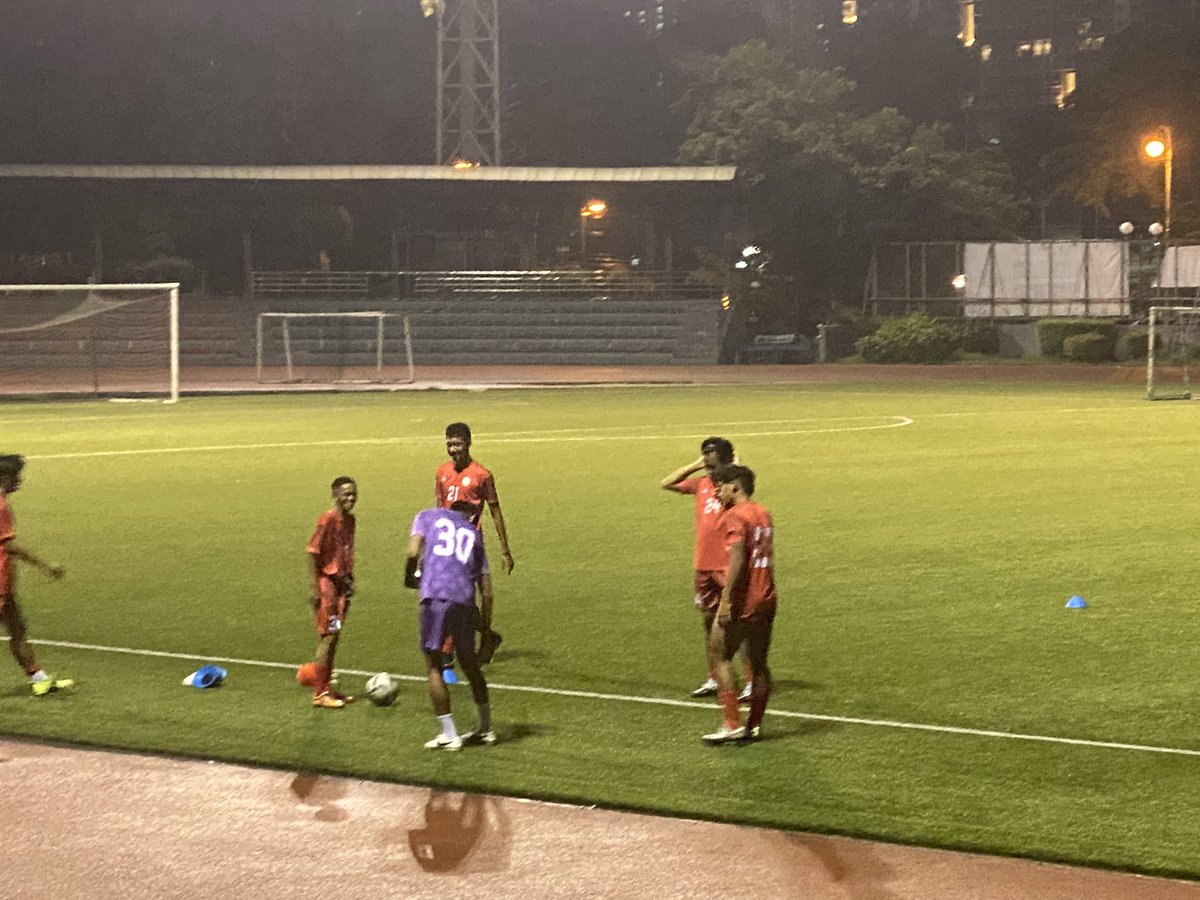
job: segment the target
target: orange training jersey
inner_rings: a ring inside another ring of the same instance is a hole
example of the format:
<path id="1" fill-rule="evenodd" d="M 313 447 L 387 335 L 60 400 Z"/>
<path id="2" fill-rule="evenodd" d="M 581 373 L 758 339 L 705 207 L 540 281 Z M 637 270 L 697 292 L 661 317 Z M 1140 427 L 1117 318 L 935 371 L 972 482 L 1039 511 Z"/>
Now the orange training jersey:
<path id="1" fill-rule="evenodd" d="M 479 527 L 484 504 L 497 502 L 497 494 L 494 479 L 489 470 L 473 460 L 460 472 L 455 469 L 453 462 L 448 460 L 438 468 L 435 478 L 435 496 L 437 505 L 442 508 L 449 508 L 454 502 L 461 501 L 470 502 L 475 509 L 471 517 L 472 523 Z"/>
<path id="2" fill-rule="evenodd" d="M 742 542 L 745 565 L 739 583 L 732 588 L 731 597 L 734 615 L 738 618 L 747 619 L 761 613 L 772 613 L 776 606 L 777 598 L 773 575 L 773 525 L 771 516 L 764 507 L 752 501 L 748 501 L 727 509 L 723 522 L 724 542 L 726 550 L 738 543 Z"/>
<path id="3" fill-rule="evenodd" d="M 323 575 L 349 577 L 353 575 L 355 530 L 356 524 L 354 515 L 343 515 L 339 510 L 329 509 L 318 518 L 315 530 L 306 550 L 316 557 L 318 570 Z"/>
<path id="4" fill-rule="evenodd" d="M 727 550 L 723 541 L 722 521 L 725 510 L 716 496 L 715 486 L 710 478 L 706 475 L 699 478 L 686 479 L 674 486 L 681 493 L 695 495 L 695 523 L 696 529 L 694 567 L 695 571 L 725 571 L 727 560 Z"/>
<path id="5" fill-rule="evenodd" d="M 0 491 L 0 597 L 12 592 L 14 571 L 13 562 L 7 550 L 8 544 L 15 536 L 13 518 L 7 502 L 7 495 Z"/>

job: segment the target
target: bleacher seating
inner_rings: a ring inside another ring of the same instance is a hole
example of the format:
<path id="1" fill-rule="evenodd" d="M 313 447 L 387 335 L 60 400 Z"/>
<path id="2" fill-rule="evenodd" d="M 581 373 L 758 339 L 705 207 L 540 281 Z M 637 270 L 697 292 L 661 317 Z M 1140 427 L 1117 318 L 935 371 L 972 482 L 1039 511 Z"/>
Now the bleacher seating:
<path id="1" fill-rule="evenodd" d="M 595 297 L 546 293 L 531 295 L 517 293 L 426 295 L 406 299 L 335 296 L 260 296 L 255 303 L 240 297 L 184 295 L 180 302 L 180 353 L 182 366 L 252 366 L 255 361 L 256 318 L 259 311 L 340 312 L 371 309 L 410 317 L 415 362 L 419 365 L 523 364 L 542 365 L 648 365 L 717 363 L 722 315 L 717 300 L 646 296 Z M 90 352 L 80 327 L 0 336 L 0 353 L 10 367 L 57 365 Z M 387 356 L 402 359 L 402 329 L 388 329 Z M 371 321 L 344 326 L 372 330 Z"/>

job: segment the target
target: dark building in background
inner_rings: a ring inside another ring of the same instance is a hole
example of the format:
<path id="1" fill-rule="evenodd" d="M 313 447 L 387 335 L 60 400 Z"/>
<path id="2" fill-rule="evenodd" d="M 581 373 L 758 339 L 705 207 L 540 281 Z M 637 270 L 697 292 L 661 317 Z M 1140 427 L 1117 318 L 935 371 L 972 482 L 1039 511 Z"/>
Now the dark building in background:
<path id="1" fill-rule="evenodd" d="M 760 0 L 772 34 L 794 46 L 817 40 L 821 32 L 870 28 L 873 14 L 883 11 L 925 22 L 930 29 L 951 31 L 963 45 L 977 52 L 980 72 L 977 90 L 963 101 L 970 109 L 974 131 L 985 141 L 1002 137 L 1007 122 L 1038 110 L 1063 108 L 1069 95 L 1082 84 L 1103 76 L 1106 43 L 1111 37 L 1141 20 L 1154 20 L 1184 28 L 1200 28 L 1200 0 Z"/>

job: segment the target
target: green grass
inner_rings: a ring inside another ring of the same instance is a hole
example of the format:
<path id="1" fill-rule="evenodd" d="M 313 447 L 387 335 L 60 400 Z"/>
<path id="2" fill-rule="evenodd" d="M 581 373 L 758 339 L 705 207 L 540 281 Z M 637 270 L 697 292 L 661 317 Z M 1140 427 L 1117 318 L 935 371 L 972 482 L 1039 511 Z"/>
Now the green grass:
<path id="1" fill-rule="evenodd" d="M 680 700 L 703 676 L 699 623 L 690 603 L 691 501 L 658 490 L 660 476 L 695 456 L 700 437 L 727 433 L 760 476 L 759 499 L 774 512 L 781 607 L 772 659 L 779 710 L 1200 750 L 1189 621 L 1198 572 L 1191 526 L 1200 516 L 1192 475 L 1198 429 L 1194 404 L 1145 404 L 1136 385 L 928 384 L 403 393 L 373 396 L 188 399 L 175 408 L 102 404 L 0 405 L 0 449 L 29 455 L 26 486 L 12 500 L 22 541 L 70 570 L 58 585 L 22 571 L 22 601 L 35 638 L 294 664 L 312 653 L 302 547 L 338 473 L 360 479 L 358 593 L 338 658 L 343 668 L 419 674 L 414 596 L 402 588 L 402 552 L 412 514 L 430 501 L 444 423 L 463 418 L 476 430 L 476 455 L 496 473 L 518 564 L 514 575 L 497 575 L 497 619 L 506 644 L 488 674 L 498 684 Z M 206 693 L 179 686 L 194 662 L 43 645 L 43 662 L 81 682 L 71 695 L 29 698 L 13 665 L 0 683 L 0 733 L 459 787 L 1198 877 L 1200 758 L 770 716 L 767 740 L 748 748 L 704 748 L 696 738 L 718 723 L 712 710 L 497 689 L 492 700 L 503 743 L 454 755 L 421 750 L 436 728 L 421 685 L 406 681 L 398 705 L 383 711 L 360 703 L 340 712 L 313 711 L 288 670 L 232 664 L 227 685 Z M 226 446 L 178 453 L 90 456 L 67 454 Z M 473 720 L 466 691 L 454 689 L 460 725 Z M 1082 612 L 1062 608 L 1073 592 L 1092 604 Z"/>

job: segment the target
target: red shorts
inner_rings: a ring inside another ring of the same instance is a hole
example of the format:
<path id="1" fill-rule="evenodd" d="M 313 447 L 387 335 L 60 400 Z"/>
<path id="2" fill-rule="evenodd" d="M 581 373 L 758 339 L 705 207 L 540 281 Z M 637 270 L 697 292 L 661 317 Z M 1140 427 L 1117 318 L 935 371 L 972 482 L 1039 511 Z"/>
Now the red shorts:
<path id="1" fill-rule="evenodd" d="M 720 570 L 697 570 L 694 574 L 694 602 L 697 608 L 703 612 L 715 611 L 720 599 L 724 584 L 724 572 Z"/>
<path id="2" fill-rule="evenodd" d="M 319 579 L 319 593 L 315 624 L 317 634 L 323 637 L 336 634 L 341 630 L 348 612 L 350 601 L 347 582 L 325 576 Z"/>

